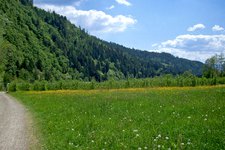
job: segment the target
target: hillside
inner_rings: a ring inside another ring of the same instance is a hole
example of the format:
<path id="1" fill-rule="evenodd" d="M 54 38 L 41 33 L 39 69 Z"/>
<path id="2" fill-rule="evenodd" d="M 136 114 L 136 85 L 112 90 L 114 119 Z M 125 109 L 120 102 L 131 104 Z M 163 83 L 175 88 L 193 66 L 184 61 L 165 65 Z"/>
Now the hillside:
<path id="1" fill-rule="evenodd" d="M 87 81 L 94 79 L 97 81 L 102 81 L 110 79 L 140 78 L 151 77 L 167 74 L 171 74 L 175 75 L 180 74 L 186 71 L 192 71 L 193 74 L 200 76 L 203 64 L 199 62 L 178 58 L 166 53 L 155 53 L 127 48 L 117 44 L 104 41 L 88 34 L 85 30 L 70 23 L 67 18 L 59 15 L 53 12 L 51 13 L 32 6 L 32 0 L 0 0 L 0 42 L 1 46 L 0 51 L 0 83 L 3 78 L 5 84 L 18 78 L 32 82 L 36 80 L 49 80 L 47 81 L 60 80 L 75 79 Z"/>

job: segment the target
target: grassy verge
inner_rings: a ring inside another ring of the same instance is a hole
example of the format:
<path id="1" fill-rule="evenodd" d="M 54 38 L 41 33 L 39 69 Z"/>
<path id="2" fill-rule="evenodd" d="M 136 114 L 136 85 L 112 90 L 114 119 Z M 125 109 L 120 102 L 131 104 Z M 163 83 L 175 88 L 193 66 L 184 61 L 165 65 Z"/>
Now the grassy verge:
<path id="1" fill-rule="evenodd" d="M 155 149 L 159 148 L 166 149 L 225 149 L 225 87 L 196 87 L 194 88 L 164 88 L 134 89 L 112 90 L 73 91 L 57 91 L 35 92 L 22 92 L 12 93 L 12 95 L 18 98 L 25 105 L 29 108 L 38 124 L 43 136 L 44 142 L 44 149 Z"/>

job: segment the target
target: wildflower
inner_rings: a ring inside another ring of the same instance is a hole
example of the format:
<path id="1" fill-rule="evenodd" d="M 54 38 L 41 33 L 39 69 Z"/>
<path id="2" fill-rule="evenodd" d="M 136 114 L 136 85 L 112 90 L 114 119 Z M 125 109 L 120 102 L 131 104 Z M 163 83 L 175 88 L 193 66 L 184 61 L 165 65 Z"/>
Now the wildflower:
<path id="1" fill-rule="evenodd" d="M 94 140 L 90 141 L 93 143 L 94 143 Z"/>
<path id="2" fill-rule="evenodd" d="M 144 149 L 148 149 L 149 148 L 145 146 Z"/>
<path id="3" fill-rule="evenodd" d="M 189 119 L 191 119 L 191 116 L 186 117 Z"/>
<path id="4" fill-rule="evenodd" d="M 158 137 L 161 138 L 161 134 L 159 134 Z"/>
<path id="5" fill-rule="evenodd" d="M 205 118 L 204 121 L 207 121 L 207 118 Z"/>
<path id="6" fill-rule="evenodd" d="M 188 141 L 187 144 L 190 145 L 192 143 Z"/>
<path id="7" fill-rule="evenodd" d="M 139 147 L 138 150 L 139 150 L 143 149 Z"/>
<path id="8" fill-rule="evenodd" d="M 125 132 L 125 130 L 121 130 L 124 132 Z"/>
<path id="9" fill-rule="evenodd" d="M 183 146 L 186 144 L 182 143 L 180 144 Z"/>
<path id="10" fill-rule="evenodd" d="M 160 113 L 160 111 L 157 112 Z"/>
<path id="11" fill-rule="evenodd" d="M 136 129 L 134 130 L 132 131 L 134 132 L 138 132 L 138 130 Z"/>
<path id="12" fill-rule="evenodd" d="M 154 139 L 154 142 L 158 141 L 156 140 L 158 139 Z"/>
<path id="13" fill-rule="evenodd" d="M 165 137 L 166 140 L 169 140 L 169 137 Z"/>
<path id="14" fill-rule="evenodd" d="M 158 148 L 161 148 L 161 145 L 158 145 Z"/>
<path id="15" fill-rule="evenodd" d="M 71 130 L 74 131 L 73 127 Z"/>
<path id="16" fill-rule="evenodd" d="M 139 137 L 141 135 L 137 134 L 136 133 L 136 137 Z"/>

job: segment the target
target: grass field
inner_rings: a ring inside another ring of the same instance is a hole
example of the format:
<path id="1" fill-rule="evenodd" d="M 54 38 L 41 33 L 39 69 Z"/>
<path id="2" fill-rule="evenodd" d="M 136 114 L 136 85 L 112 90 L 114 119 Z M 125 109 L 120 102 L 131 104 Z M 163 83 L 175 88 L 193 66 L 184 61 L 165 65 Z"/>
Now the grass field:
<path id="1" fill-rule="evenodd" d="M 54 149 L 109 149 L 134 149 L 138 150 L 143 149 L 225 149 L 225 87 L 196 87 L 194 88 L 160 88 L 138 89 L 111 90 L 73 91 L 57 91 L 35 92 L 20 92 L 12 93 L 12 95 L 18 98 L 32 113 L 38 127 L 41 132 L 43 148 L 51 150 Z"/>

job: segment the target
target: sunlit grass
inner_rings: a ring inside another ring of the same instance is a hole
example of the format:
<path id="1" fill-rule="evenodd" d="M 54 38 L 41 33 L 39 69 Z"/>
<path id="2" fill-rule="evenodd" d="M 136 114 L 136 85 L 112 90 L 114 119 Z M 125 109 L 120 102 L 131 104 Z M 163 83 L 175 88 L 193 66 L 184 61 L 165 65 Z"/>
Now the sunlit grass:
<path id="1" fill-rule="evenodd" d="M 67 91 L 63 90 L 59 91 L 31 92 L 21 92 L 11 94 L 23 102 L 34 115 L 43 136 L 43 147 L 46 149 L 170 149 L 225 149 L 225 87 L 209 87 L 190 87 L 178 88 L 174 87 L 166 88 L 146 88 L 111 90 L 93 90 L 87 91 L 83 90 L 71 91 Z"/>

